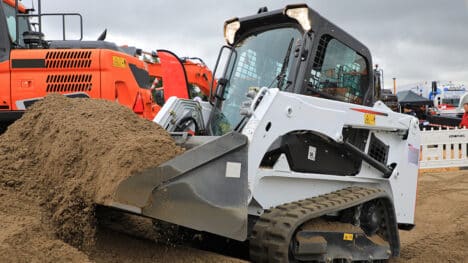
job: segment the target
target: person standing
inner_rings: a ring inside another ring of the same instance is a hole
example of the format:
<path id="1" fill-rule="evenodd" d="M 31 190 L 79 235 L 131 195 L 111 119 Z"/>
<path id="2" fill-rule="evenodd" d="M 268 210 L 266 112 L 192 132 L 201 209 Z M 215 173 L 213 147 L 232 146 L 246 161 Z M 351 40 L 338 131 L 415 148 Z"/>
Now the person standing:
<path id="1" fill-rule="evenodd" d="M 465 97 L 466 98 L 463 104 L 464 114 L 463 113 L 462 119 L 459 125 L 460 128 L 468 128 L 468 98 L 466 95 Z"/>

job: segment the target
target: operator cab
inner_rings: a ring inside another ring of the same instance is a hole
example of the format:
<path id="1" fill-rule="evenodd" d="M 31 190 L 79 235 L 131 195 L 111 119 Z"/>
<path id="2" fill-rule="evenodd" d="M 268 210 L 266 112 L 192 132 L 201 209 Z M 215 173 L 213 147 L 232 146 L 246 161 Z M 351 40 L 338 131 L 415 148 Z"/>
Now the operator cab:
<path id="1" fill-rule="evenodd" d="M 21 46 L 25 46 L 24 45 L 23 33 L 31 31 L 31 25 L 29 20 L 27 17 L 21 16 L 18 17 L 18 28 L 19 34 L 17 37 L 16 18 L 17 13 L 15 7 L 15 1 L 12 0 L 8 1 L 3 0 L 1 3 L 4 13 L 9 35 L 12 43 L 17 43 Z M 23 5 L 19 5 L 18 8 L 19 13 L 24 14 L 28 12 Z"/>
<path id="2" fill-rule="evenodd" d="M 114 43 L 104 41 L 105 33 L 100 37 L 98 41 L 82 41 L 83 35 L 83 29 L 82 16 L 77 13 L 41 13 L 41 0 L 38 1 L 38 13 L 33 13 L 35 9 L 26 9 L 21 3 L 17 3 L 16 0 L 1 0 L 1 8 L 4 13 L 0 12 L 0 34 L 7 37 L 3 37 L 0 41 L 0 47 L 2 51 L 5 50 L 7 55 L 11 49 L 20 48 L 34 49 L 39 48 L 64 49 L 107 49 L 123 52 L 125 51 Z M 41 23 L 43 17 L 62 17 L 62 39 L 58 40 L 44 40 Z M 66 29 L 65 21 L 71 17 L 77 17 L 79 22 L 79 38 L 74 40 L 68 39 Z M 31 18 L 37 19 L 37 23 L 31 22 Z"/>
<path id="3" fill-rule="evenodd" d="M 282 91 L 314 96 L 361 105 L 371 105 L 376 101 L 373 80 L 373 74 L 371 56 L 369 51 L 364 45 L 305 5 L 290 5 L 283 9 L 269 12 L 265 12 L 266 8 L 260 10 L 257 15 L 240 19 L 236 18 L 226 21 L 225 26 L 225 35 L 226 41 L 232 51 L 224 75 L 224 79 L 218 87 L 215 102 L 215 106 L 210 121 L 210 130 L 213 135 L 221 135 L 241 127 L 244 118 L 240 113 L 241 106 L 247 99 L 246 94 L 251 90 L 257 90 L 263 87 L 272 88 L 277 88 Z"/>

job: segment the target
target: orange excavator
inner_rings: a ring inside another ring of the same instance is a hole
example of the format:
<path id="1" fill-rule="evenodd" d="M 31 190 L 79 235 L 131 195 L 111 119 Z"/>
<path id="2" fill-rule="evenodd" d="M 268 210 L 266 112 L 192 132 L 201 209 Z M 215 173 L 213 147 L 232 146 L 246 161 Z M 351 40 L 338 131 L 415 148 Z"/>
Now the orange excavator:
<path id="1" fill-rule="evenodd" d="M 45 96 L 50 93 L 59 93 L 69 97 L 98 98 L 115 101 L 131 109 L 140 116 L 152 120 L 159 110 L 161 104 L 170 96 L 178 96 L 182 98 L 190 98 L 188 78 L 198 79 L 198 75 L 189 69 L 187 75 L 184 65 L 192 69 L 190 63 L 184 62 L 170 52 L 161 50 L 155 53 L 154 61 L 150 63 L 140 58 L 141 51 L 135 48 L 121 47 L 113 43 L 104 41 L 106 31 L 95 41 L 82 41 L 83 25 L 81 15 L 76 13 L 41 13 L 41 0 L 38 0 L 38 10 L 28 9 L 17 0 L 0 0 L 0 82 L 2 86 L 0 90 L 0 130 L 4 130 L 7 126 L 22 116 L 24 110 Z M 42 18 L 47 16 L 58 16 L 62 18 L 63 39 L 58 40 L 44 40 L 41 25 Z M 78 17 L 80 24 L 80 38 L 75 40 L 66 40 L 65 23 L 71 17 Z M 157 103 L 154 90 L 154 78 L 164 81 L 164 100 Z M 211 82 L 211 72 L 200 75 L 200 79 L 207 78 L 207 83 Z M 209 86 L 202 86 L 206 93 Z M 35 25 L 30 21 L 34 19 L 38 21 Z"/>
<path id="2" fill-rule="evenodd" d="M 180 98 L 195 99 L 195 98 L 206 99 L 210 96 L 210 86 L 215 87 L 217 83 L 213 78 L 212 71 L 206 65 L 202 59 L 195 57 L 184 57 L 180 58 L 172 52 L 167 50 L 158 50 L 152 53 L 143 52 L 144 55 L 151 55 L 152 59 L 144 59 L 148 64 L 148 70 L 152 83 L 151 89 L 156 105 L 153 105 L 153 112 L 157 113 L 167 100 L 173 96 Z"/>

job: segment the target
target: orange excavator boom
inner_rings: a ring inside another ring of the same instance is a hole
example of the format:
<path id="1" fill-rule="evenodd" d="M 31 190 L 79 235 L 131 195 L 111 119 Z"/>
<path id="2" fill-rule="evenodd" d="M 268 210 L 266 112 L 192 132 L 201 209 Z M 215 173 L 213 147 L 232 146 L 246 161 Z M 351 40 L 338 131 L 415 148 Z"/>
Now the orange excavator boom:
<path id="1" fill-rule="evenodd" d="M 212 72 L 200 58 L 194 57 L 191 58 L 185 57 L 181 59 L 187 75 L 188 83 L 196 86 L 200 88 L 201 92 L 206 96 L 210 96 L 210 91 L 213 79 L 213 75 Z M 216 87 L 216 80 L 213 81 L 213 87 Z"/>

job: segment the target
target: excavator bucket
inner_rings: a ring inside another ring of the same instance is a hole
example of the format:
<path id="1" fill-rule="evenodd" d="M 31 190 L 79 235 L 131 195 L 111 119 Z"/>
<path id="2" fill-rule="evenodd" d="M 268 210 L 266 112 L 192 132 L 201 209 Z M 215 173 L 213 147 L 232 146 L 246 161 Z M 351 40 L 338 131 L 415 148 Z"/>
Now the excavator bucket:
<path id="1" fill-rule="evenodd" d="M 222 136 L 200 136 L 190 137 L 182 147 L 194 147 L 161 165 L 130 176 L 118 185 L 113 201 L 105 205 L 130 212 L 172 223 L 197 230 L 204 231 L 242 241 L 247 238 L 247 208 L 248 192 L 247 169 L 247 138 L 241 134 L 233 132 Z"/>

